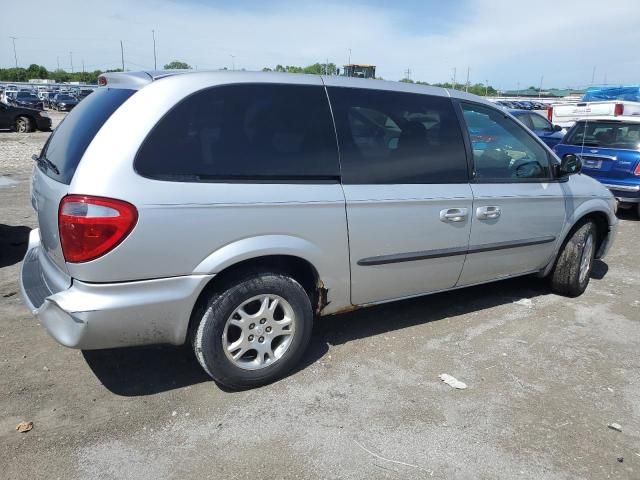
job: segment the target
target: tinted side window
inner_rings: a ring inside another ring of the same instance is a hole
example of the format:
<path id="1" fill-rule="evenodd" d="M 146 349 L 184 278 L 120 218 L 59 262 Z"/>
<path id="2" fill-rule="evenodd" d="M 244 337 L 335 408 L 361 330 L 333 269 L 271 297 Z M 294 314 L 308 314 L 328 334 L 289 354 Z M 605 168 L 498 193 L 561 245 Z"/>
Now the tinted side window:
<path id="1" fill-rule="evenodd" d="M 448 98 L 424 95 L 363 89 L 333 87 L 328 89 L 333 109 L 340 146 L 343 183 L 349 184 L 394 184 L 463 183 L 468 181 L 466 157 L 461 130 L 452 105 Z"/>
<path id="2" fill-rule="evenodd" d="M 134 168 L 143 176 L 171 180 L 196 181 L 200 180 L 303 179 L 338 179 L 339 167 L 335 134 L 327 98 L 323 87 L 267 84 L 238 84 L 210 88 L 197 92 L 183 100 L 162 118 L 146 139 L 137 156 Z"/>
<path id="3" fill-rule="evenodd" d="M 497 110 L 479 105 L 462 103 L 462 109 L 472 146 L 476 179 L 486 183 L 494 181 L 510 182 L 540 180 L 548 180 L 552 177 L 547 151 L 519 124 Z"/>

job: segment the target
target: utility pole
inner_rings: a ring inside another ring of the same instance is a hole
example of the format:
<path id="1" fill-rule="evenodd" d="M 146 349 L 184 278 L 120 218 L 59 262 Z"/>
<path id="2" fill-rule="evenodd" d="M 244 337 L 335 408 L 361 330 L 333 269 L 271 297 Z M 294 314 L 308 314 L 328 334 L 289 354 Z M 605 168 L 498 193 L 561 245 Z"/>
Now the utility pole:
<path id="1" fill-rule="evenodd" d="M 456 67 L 454 67 L 453 70 L 452 88 L 454 91 L 456 87 Z"/>
<path id="2" fill-rule="evenodd" d="M 518 80 L 517 85 L 517 96 L 519 99 L 520 95 L 520 83 Z"/>
<path id="3" fill-rule="evenodd" d="M 410 68 L 406 68 L 408 69 L 404 72 L 405 74 L 405 78 L 411 80 L 411 70 Z"/>
<path id="4" fill-rule="evenodd" d="M 59 56 L 56 57 L 57 61 L 57 70 L 60 70 L 59 60 Z"/>
<path id="5" fill-rule="evenodd" d="M 485 97 L 488 96 L 488 91 L 489 85 L 488 80 L 485 80 Z"/>
<path id="6" fill-rule="evenodd" d="M 348 50 L 349 51 L 348 60 L 348 65 L 351 65 L 351 57 L 352 51 L 350 47 Z"/>
<path id="7" fill-rule="evenodd" d="M 18 68 L 18 64 L 16 51 L 15 40 L 18 38 L 16 37 L 8 37 L 11 38 L 13 42 L 13 46 L 15 63 L 15 67 Z"/>
<path id="8" fill-rule="evenodd" d="M 468 94 L 469 82 L 469 78 L 470 68 L 468 65 L 467 72 L 467 76 L 466 81 L 465 92 L 467 92 Z"/>
<path id="9" fill-rule="evenodd" d="M 71 73 L 73 73 L 74 70 L 73 65 L 73 61 L 72 52 L 69 52 L 70 58 Z"/>
<path id="10" fill-rule="evenodd" d="M 592 72 L 591 86 L 592 85 L 593 85 L 595 80 L 596 66 L 594 66 Z"/>
<path id="11" fill-rule="evenodd" d="M 235 69 L 235 55 L 230 55 L 230 56 L 232 60 L 232 71 L 236 70 Z"/>
<path id="12" fill-rule="evenodd" d="M 84 59 L 82 59 L 82 72 L 84 75 L 85 71 L 85 68 Z"/>
<path id="13" fill-rule="evenodd" d="M 541 94 L 543 81 L 544 76 L 542 75 L 540 80 L 539 93 L 539 98 L 541 98 Z"/>
<path id="14" fill-rule="evenodd" d="M 120 40 L 121 52 L 121 59 L 122 69 L 123 73 L 125 69 L 124 66 L 124 57 L 123 48 L 123 44 L 122 40 Z"/>
<path id="15" fill-rule="evenodd" d="M 154 63 L 154 70 L 157 70 L 157 64 L 156 49 L 155 30 L 152 30 L 153 44 Z"/>

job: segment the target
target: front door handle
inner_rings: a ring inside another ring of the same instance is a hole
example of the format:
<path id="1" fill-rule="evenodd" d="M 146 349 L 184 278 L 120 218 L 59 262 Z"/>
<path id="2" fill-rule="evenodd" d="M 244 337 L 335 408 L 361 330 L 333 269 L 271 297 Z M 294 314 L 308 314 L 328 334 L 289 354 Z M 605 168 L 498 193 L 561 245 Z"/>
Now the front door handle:
<path id="1" fill-rule="evenodd" d="M 467 218 L 468 212 L 467 208 L 451 208 L 449 209 L 445 209 L 440 211 L 440 220 L 444 222 L 462 222 Z"/>
<path id="2" fill-rule="evenodd" d="M 483 206 L 477 208 L 476 213 L 476 217 L 482 220 L 491 219 L 495 219 L 501 216 L 501 208 L 498 206 Z"/>

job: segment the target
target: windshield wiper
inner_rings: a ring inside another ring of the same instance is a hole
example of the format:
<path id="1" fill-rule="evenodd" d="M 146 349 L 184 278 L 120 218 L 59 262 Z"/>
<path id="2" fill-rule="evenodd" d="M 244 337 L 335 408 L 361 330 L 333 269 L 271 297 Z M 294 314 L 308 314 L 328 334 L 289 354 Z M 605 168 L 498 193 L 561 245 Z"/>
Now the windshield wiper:
<path id="1" fill-rule="evenodd" d="M 45 157 L 34 154 L 32 158 L 38 165 L 43 166 L 50 169 L 58 175 L 60 174 L 59 170 L 56 165 Z"/>

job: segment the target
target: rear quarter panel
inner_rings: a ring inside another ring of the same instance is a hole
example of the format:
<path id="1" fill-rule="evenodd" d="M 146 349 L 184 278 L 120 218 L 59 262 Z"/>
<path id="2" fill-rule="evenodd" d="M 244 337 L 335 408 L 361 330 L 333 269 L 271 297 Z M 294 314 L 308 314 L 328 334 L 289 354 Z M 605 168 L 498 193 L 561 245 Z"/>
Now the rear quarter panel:
<path id="1" fill-rule="evenodd" d="M 153 180 L 142 177 L 134 171 L 134 159 L 140 144 L 159 119 L 180 99 L 195 91 L 215 85 L 217 77 L 224 83 L 270 81 L 269 75 L 254 76 L 239 72 L 218 77 L 211 73 L 168 77 L 149 84 L 134 95 L 110 117 L 87 149 L 70 186 L 69 193 L 97 195 L 125 200 L 135 205 L 139 213 L 138 224 L 123 243 L 101 258 L 82 264 L 69 264 L 69 272 L 73 277 L 86 282 L 115 282 L 198 274 L 214 274 L 239 261 L 268 254 L 295 255 L 309 261 L 317 270 L 328 291 L 329 304 L 324 313 L 349 305 L 349 256 L 344 196 L 339 183 L 311 184 L 235 183 L 187 183 Z M 320 77 L 291 75 L 290 81 L 294 83 L 321 85 Z M 274 76 L 280 83 L 283 78 Z"/>

